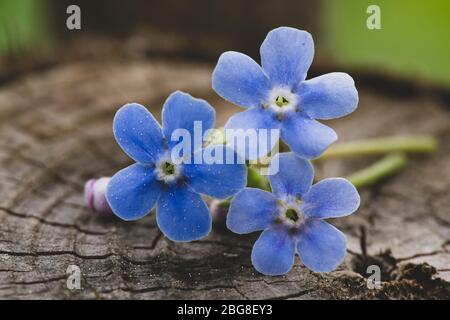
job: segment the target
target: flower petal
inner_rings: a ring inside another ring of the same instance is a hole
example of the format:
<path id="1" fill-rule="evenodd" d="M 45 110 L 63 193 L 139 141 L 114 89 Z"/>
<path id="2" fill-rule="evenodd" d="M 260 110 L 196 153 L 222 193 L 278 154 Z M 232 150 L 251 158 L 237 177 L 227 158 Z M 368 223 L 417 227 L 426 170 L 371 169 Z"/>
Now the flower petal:
<path id="1" fill-rule="evenodd" d="M 344 234 L 333 226 L 324 221 L 313 219 L 305 224 L 298 235 L 298 240 L 297 247 L 298 253 L 304 265 L 308 268 L 316 272 L 329 272 L 335 269 L 344 259 L 346 252 L 346 238 Z"/>
<path id="2" fill-rule="evenodd" d="M 281 86 L 286 86 L 293 89 L 302 81 L 306 78 L 307 72 L 313 60 L 314 52 L 314 43 L 312 37 L 308 32 L 288 27 L 281 27 L 270 31 L 261 46 L 260 51 L 263 69 L 274 84 Z"/>
<path id="3" fill-rule="evenodd" d="M 302 211 L 309 216 L 320 219 L 333 218 L 346 216 L 351 214 L 357 210 L 360 204 L 360 197 L 355 187 L 347 180 L 343 178 L 329 178 L 323 180 L 312 186 L 311 190 L 303 197 Z"/>
<path id="4" fill-rule="evenodd" d="M 311 117 L 317 119 L 327 120 L 341 117 L 351 113 L 355 110 L 358 104 L 358 94 L 352 77 L 345 73 L 336 72 L 327 74 L 302 82 L 297 90 L 300 100 L 299 104 L 301 109 Z"/>
<path id="5" fill-rule="evenodd" d="M 169 145 L 173 145 L 179 142 L 179 137 L 174 137 L 177 141 L 172 141 L 171 137 L 175 130 L 180 129 L 184 129 L 189 131 L 191 140 L 191 152 L 192 152 L 200 148 L 203 141 L 202 136 L 194 145 L 194 126 L 196 122 L 202 126 L 197 129 L 199 135 L 214 127 L 215 119 L 215 110 L 206 100 L 195 98 L 188 94 L 180 91 L 176 91 L 168 97 L 163 106 L 162 115 L 163 131 L 165 138 L 169 141 Z"/>
<path id="6" fill-rule="evenodd" d="M 132 103 L 124 106 L 118 110 L 114 118 L 113 125 L 113 131 L 116 141 L 129 156 L 137 162 L 144 163 L 152 163 L 156 162 L 159 156 L 164 151 L 163 138 L 160 125 L 149 111 L 142 105 L 136 103 Z"/>
<path id="7" fill-rule="evenodd" d="M 287 196 L 297 197 L 302 196 L 308 192 L 312 183 L 314 175 L 313 167 L 309 161 L 298 157 L 292 152 L 280 153 L 274 156 L 271 161 L 269 180 L 273 193 L 280 198 Z M 271 174 L 275 172 L 274 167 L 279 170 L 276 174 Z"/>
<path id="8" fill-rule="evenodd" d="M 231 203 L 227 217 L 227 228 L 236 233 L 241 234 L 245 234 L 265 229 L 273 222 L 277 215 L 277 199 L 269 192 L 254 188 L 245 188 L 234 197 Z"/>
<path id="9" fill-rule="evenodd" d="M 255 107 L 233 115 L 228 121 L 225 126 L 225 135 L 228 146 L 237 152 L 244 158 L 248 160 L 255 160 L 268 154 L 279 140 L 279 131 L 280 123 L 274 115 L 260 107 Z"/>
<path id="10" fill-rule="evenodd" d="M 253 248 L 251 257 L 252 263 L 256 270 L 266 275 L 280 275 L 288 273 L 293 266 L 295 251 L 295 239 L 288 233 L 286 229 L 279 227 L 273 227 L 264 231 L 256 242 Z"/>
<path id="11" fill-rule="evenodd" d="M 213 145 L 201 150 L 197 151 L 201 157 L 201 163 L 197 164 L 193 163 L 184 165 L 184 174 L 187 179 L 187 183 L 197 192 L 213 197 L 223 199 L 233 195 L 246 186 L 247 178 L 247 169 L 244 161 L 237 162 L 237 156 L 233 150 L 222 145 Z M 198 154 L 194 154 L 194 161 L 197 155 Z"/>
<path id="12" fill-rule="evenodd" d="M 173 241 L 182 242 L 188 242 L 200 239 L 208 235 L 211 230 L 211 218 L 207 207 L 200 195 L 192 191 L 185 185 L 176 186 L 162 193 L 157 206 L 157 214 L 156 218 L 159 227 L 166 237 Z"/>
<path id="13" fill-rule="evenodd" d="M 262 102 L 266 100 L 270 88 L 270 84 L 268 79 L 258 64 L 253 59 L 246 55 L 238 52 L 229 51 L 222 54 L 219 59 L 212 76 L 212 86 L 216 93 L 225 99 L 239 106 L 246 108 L 259 106 Z"/>
<path id="14" fill-rule="evenodd" d="M 281 130 L 281 137 L 283 140 L 297 156 L 308 159 L 312 159 L 319 156 L 337 139 L 337 135 L 334 130 L 327 126 L 322 124 L 316 120 L 312 119 L 301 113 L 296 113 L 284 118 Z"/>
<path id="15" fill-rule="evenodd" d="M 152 169 L 146 166 L 139 164 L 134 164 L 117 172 L 111 179 L 107 187 L 106 197 L 109 204 L 114 213 L 123 220 L 137 220 L 148 214 L 154 206 L 159 197 L 161 192 L 158 180 L 156 180 Z"/>

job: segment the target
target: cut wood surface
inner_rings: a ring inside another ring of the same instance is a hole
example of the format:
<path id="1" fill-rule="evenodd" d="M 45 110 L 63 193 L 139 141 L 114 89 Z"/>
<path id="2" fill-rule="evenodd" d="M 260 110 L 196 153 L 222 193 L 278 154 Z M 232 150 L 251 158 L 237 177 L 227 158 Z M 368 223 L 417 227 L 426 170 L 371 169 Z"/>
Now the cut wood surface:
<path id="1" fill-rule="evenodd" d="M 310 272 L 297 258 L 293 270 L 285 276 L 267 277 L 256 272 L 250 261 L 251 248 L 258 235 L 239 236 L 227 231 L 222 225 L 215 225 L 210 235 L 201 241 L 181 244 L 169 241 L 157 229 L 154 212 L 138 222 L 125 222 L 113 216 L 100 216 L 89 211 L 84 204 L 83 185 L 88 178 L 112 175 L 119 169 L 131 163 L 114 141 L 111 128 L 113 116 L 118 107 L 129 102 L 141 102 L 159 117 L 163 101 L 173 91 L 179 89 L 209 100 L 218 112 L 218 125 L 222 125 L 230 115 L 239 110 L 217 97 L 210 88 L 211 65 L 143 60 L 98 60 L 93 62 L 83 61 L 68 63 L 3 82 L 0 92 L 0 298 L 37 299 L 46 298 L 194 299 L 265 299 L 450 298 L 450 112 L 449 106 L 435 94 L 420 94 L 386 95 L 380 90 L 375 90 L 369 82 L 357 83 L 360 94 L 360 107 L 354 114 L 328 123 L 338 132 L 340 141 L 388 135 L 432 133 L 440 139 L 441 147 L 436 155 L 410 157 L 406 169 L 375 187 L 361 190 L 362 206 L 355 215 L 331 221 L 348 236 L 348 252 L 345 262 L 334 272 L 322 274 Z M 314 164 L 318 177 L 345 176 L 369 163 L 374 159 L 343 159 Z M 68 265 L 79 265 L 82 275 L 82 290 L 69 290 L 66 285 Z M 367 265 L 378 264 L 382 271 L 382 288 L 372 290 L 367 287 Z"/>

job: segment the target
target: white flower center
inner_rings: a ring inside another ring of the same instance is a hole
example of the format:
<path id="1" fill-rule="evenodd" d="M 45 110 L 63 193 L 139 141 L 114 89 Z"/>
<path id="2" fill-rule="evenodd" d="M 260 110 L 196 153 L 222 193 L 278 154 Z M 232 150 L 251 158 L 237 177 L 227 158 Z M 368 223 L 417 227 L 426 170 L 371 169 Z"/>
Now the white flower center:
<path id="1" fill-rule="evenodd" d="M 296 201 L 298 202 L 294 205 L 288 205 L 283 203 L 282 208 L 279 215 L 279 221 L 289 227 L 293 228 L 297 228 L 301 226 L 304 222 L 306 219 L 306 217 L 300 210 L 301 201 Z"/>
<path id="2" fill-rule="evenodd" d="M 166 158 L 162 158 L 164 159 L 159 160 L 157 164 L 156 163 L 155 174 L 157 179 L 166 182 L 164 183 L 169 183 L 174 181 L 176 180 L 181 176 L 180 167 L 173 163 L 170 159 Z"/>
<path id="3" fill-rule="evenodd" d="M 277 87 L 272 89 L 269 94 L 268 101 L 265 107 L 267 107 L 274 111 L 276 114 L 280 114 L 284 113 L 288 111 L 297 111 L 298 107 L 298 100 L 296 95 L 289 89 L 281 87 Z"/>

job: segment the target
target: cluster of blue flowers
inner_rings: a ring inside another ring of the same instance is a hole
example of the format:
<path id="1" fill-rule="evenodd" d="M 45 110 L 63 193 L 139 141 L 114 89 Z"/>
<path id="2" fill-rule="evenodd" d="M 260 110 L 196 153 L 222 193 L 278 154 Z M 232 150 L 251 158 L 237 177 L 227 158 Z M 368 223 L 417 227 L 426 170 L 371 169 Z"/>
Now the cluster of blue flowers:
<path id="1" fill-rule="evenodd" d="M 312 36 L 307 32 L 287 27 L 280 27 L 269 32 L 261 47 L 261 66 L 248 56 L 237 52 L 226 52 L 221 55 L 212 76 L 212 88 L 223 98 L 247 110 L 230 117 L 224 129 L 278 129 L 282 140 L 289 146 L 292 152 L 276 154 L 272 159 L 281 168 L 269 176 L 271 192 L 254 188 L 247 188 L 247 166 L 240 161 L 230 164 L 222 158 L 231 152 L 237 158 L 241 156 L 224 144 L 206 144 L 202 142 L 191 149 L 194 155 L 212 154 L 222 160 L 215 163 L 174 162 L 170 155 L 176 144 L 169 138 L 176 129 L 184 129 L 193 134 L 195 121 L 201 122 L 204 130 L 214 128 L 215 110 L 206 102 L 181 92 L 172 93 L 165 103 L 162 112 L 162 127 L 145 107 L 134 103 L 123 106 L 114 117 L 113 131 L 118 144 L 136 163 L 116 173 L 108 184 L 106 198 L 113 212 L 123 220 L 137 220 L 148 214 L 156 205 L 156 220 L 161 231 L 172 241 L 188 242 L 204 238 L 211 231 L 211 219 L 208 208 L 201 195 L 225 199 L 233 196 L 227 217 L 227 225 L 230 230 L 239 234 L 263 231 L 253 248 L 251 257 L 254 267 L 265 275 L 279 275 L 287 273 L 293 266 L 296 251 L 306 267 L 318 272 L 332 271 L 343 261 L 346 250 L 346 236 L 323 219 L 347 216 L 356 211 L 360 202 L 359 194 L 351 183 L 341 178 L 326 179 L 312 185 L 314 174 L 310 160 L 321 155 L 338 137 L 333 130 L 317 121 L 338 118 L 353 112 L 358 105 L 358 94 L 352 78 L 346 73 L 331 73 L 305 81 L 314 53 Z M 246 160 L 257 159 L 266 154 L 245 154 Z M 278 141 L 267 141 L 270 148 Z"/>

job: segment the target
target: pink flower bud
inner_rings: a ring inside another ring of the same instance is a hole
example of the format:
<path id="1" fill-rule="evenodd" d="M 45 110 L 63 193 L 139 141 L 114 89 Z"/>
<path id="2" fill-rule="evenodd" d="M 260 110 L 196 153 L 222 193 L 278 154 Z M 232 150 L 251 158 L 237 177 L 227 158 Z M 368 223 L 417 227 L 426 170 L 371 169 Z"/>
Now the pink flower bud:
<path id="1" fill-rule="evenodd" d="M 111 178 L 109 177 L 103 177 L 98 179 L 91 179 L 86 182 L 84 189 L 84 193 L 85 201 L 87 205 L 92 211 L 103 214 L 108 214 L 113 213 L 106 199 L 106 192 L 107 186 Z"/>

